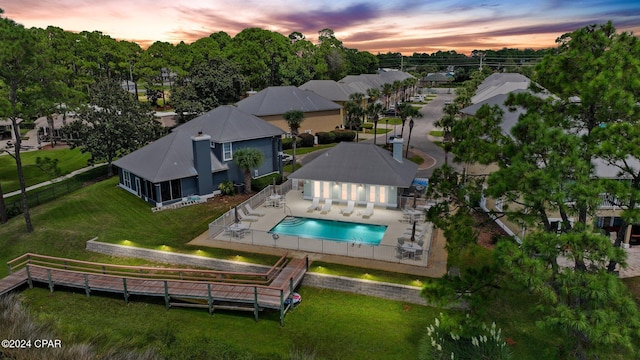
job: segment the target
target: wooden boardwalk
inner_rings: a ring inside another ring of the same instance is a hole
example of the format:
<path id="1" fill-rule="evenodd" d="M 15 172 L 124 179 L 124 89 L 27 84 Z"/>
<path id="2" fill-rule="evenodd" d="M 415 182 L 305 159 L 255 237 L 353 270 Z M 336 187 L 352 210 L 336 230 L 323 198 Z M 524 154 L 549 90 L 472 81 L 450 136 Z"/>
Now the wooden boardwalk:
<path id="1" fill-rule="evenodd" d="M 135 267 L 84 262 L 67 259 L 49 257 L 33 254 L 26 254 L 8 263 L 12 273 L 0 281 L 0 295 L 12 290 L 26 283 L 31 287 L 36 283 L 47 284 L 52 292 L 57 287 L 69 287 L 83 289 L 88 297 L 93 292 L 107 292 L 123 294 L 125 301 L 132 295 L 164 297 L 167 309 L 173 306 L 201 307 L 208 308 L 211 314 L 216 309 L 228 309 L 253 311 L 257 322 L 259 310 L 268 309 L 280 310 L 281 325 L 289 306 L 284 304 L 294 290 L 300 283 L 308 268 L 308 258 L 288 260 L 284 257 L 266 273 L 239 273 L 205 270 Z"/>

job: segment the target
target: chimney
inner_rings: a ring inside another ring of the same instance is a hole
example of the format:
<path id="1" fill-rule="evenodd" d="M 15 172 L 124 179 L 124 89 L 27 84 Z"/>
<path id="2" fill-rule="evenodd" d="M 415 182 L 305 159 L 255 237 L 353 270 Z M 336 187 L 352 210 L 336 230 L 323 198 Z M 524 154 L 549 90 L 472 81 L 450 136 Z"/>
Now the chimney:
<path id="1" fill-rule="evenodd" d="M 201 195 L 211 194 L 213 191 L 213 180 L 211 162 L 211 152 L 210 145 L 211 137 L 208 135 L 203 135 L 201 131 L 199 131 L 197 136 L 191 136 L 192 143 L 194 166 L 197 173 L 197 180 L 198 194 Z"/>
<path id="2" fill-rule="evenodd" d="M 403 161 L 403 139 L 400 137 L 395 137 L 392 142 L 393 146 L 393 158 L 400 163 L 404 162 Z"/>

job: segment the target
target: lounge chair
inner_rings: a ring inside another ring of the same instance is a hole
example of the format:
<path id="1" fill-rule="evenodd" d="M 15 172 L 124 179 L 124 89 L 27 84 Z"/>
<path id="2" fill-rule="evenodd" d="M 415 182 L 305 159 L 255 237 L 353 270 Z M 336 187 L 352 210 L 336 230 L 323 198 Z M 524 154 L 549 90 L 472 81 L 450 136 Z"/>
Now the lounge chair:
<path id="1" fill-rule="evenodd" d="M 332 200 L 330 199 L 326 199 L 324 204 L 321 210 L 322 215 L 323 214 L 327 214 L 326 213 L 330 212 L 332 204 Z"/>
<path id="2" fill-rule="evenodd" d="M 374 205 L 372 202 L 368 202 L 370 203 L 367 203 L 366 208 L 362 214 L 362 216 L 363 218 L 372 216 L 374 212 Z"/>
<path id="3" fill-rule="evenodd" d="M 350 215 L 353 213 L 355 205 L 355 201 L 349 200 L 346 208 L 340 210 L 341 213 L 346 216 Z"/>
<path id="4" fill-rule="evenodd" d="M 314 197 L 312 201 L 312 204 L 307 208 L 307 212 L 312 212 L 319 209 L 319 199 L 318 197 Z"/>
<path id="5" fill-rule="evenodd" d="M 248 203 L 246 204 L 245 205 L 245 209 L 247 210 L 247 214 L 250 216 L 264 216 L 265 214 L 265 212 L 264 211 L 254 210 Z"/>
<path id="6" fill-rule="evenodd" d="M 253 221 L 258 221 L 259 219 L 259 217 L 258 216 L 250 215 L 246 215 L 243 210 L 239 207 L 237 209 L 240 220 Z"/>

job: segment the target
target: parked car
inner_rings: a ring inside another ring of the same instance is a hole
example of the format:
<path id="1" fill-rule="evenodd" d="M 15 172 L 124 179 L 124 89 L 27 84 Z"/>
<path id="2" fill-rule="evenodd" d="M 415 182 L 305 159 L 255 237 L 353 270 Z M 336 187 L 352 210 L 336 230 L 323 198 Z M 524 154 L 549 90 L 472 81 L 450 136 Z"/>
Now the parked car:
<path id="1" fill-rule="evenodd" d="M 391 116 L 395 116 L 396 114 L 396 110 L 394 108 L 390 108 L 386 110 L 385 109 L 384 115 Z"/>
<path id="2" fill-rule="evenodd" d="M 282 157 L 283 164 L 290 164 L 293 160 L 293 156 L 289 154 L 283 154 Z"/>

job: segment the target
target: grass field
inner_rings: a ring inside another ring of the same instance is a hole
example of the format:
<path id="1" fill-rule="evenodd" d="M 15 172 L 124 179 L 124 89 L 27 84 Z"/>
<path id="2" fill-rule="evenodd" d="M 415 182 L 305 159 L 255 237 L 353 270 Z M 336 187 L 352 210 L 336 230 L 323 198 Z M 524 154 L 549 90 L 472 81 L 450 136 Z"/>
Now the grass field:
<path id="1" fill-rule="evenodd" d="M 104 349 L 116 346 L 139 349 L 151 346 L 168 358 L 195 358 L 214 343 L 235 354 L 231 358 L 273 359 L 290 358 L 290 352 L 314 354 L 318 359 L 402 359 L 415 356 L 423 330 L 438 315 L 446 310 L 321 289 L 303 287 L 299 289 L 304 303 L 286 316 L 284 328 L 280 328 L 276 313 L 263 313 L 256 324 L 251 313 L 219 311 L 212 317 L 201 309 L 172 309 L 168 311 L 157 300 L 135 298 L 127 305 L 120 296 L 112 295 L 85 297 L 84 292 L 50 291 L 41 288 L 23 291 L 21 297 L 28 308 L 39 320 L 52 323 L 66 342 L 88 341 Z M 157 248 L 164 245 L 175 251 L 194 252 L 198 249 L 184 244 L 205 231 L 208 223 L 234 204 L 219 201 L 170 211 L 151 213 L 149 205 L 116 186 L 117 178 L 112 178 L 82 189 L 63 198 L 32 209 L 32 216 L 36 231 L 30 235 L 24 232 L 23 218 L 19 217 L 0 227 L 0 261 L 5 262 L 26 252 L 122 264 L 143 264 L 141 260 L 109 257 L 83 250 L 86 240 L 97 236 L 102 241 L 118 243 L 127 240 L 139 246 Z M 512 294 L 502 299 L 488 299 L 490 312 L 484 316 L 497 322 L 506 335 L 516 342 L 513 349 L 518 359 L 539 359 L 540 349 L 552 349 L 549 338 L 536 327 L 529 309 L 535 306 L 525 294 Z M 311 271 L 419 286 L 425 280 L 402 274 L 387 273 L 314 262 Z M 204 248 L 200 255 L 237 260 L 238 251 Z M 240 258 L 251 262 L 273 264 L 275 257 L 245 253 Z M 547 358 L 553 358 L 553 350 L 543 350 Z M 7 275 L 7 267 L 0 267 L 0 276 Z"/>
<path id="2" fill-rule="evenodd" d="M 61 171 L 61 175 L 65 175 L 73 171 L 87 166 L 87 161 L 91 155 L 82 153 L 77 149 L 71 150 L 62 147 L 58 149 L 21 152 L 21 158 L 27 187 L 33 185 L 52 179 L 48 174 L 36 166 L 36 159 L 39 157 L 43 158 L 46 157 L 53 159 L 58 159 L 58 165 Z M 14 191 L 19 190 L 19 186 L 15 160 L 10 155 L 2 155 L 0 158 L 0 179 L 2 179 L 2 189 L 5 194 Z"/>

